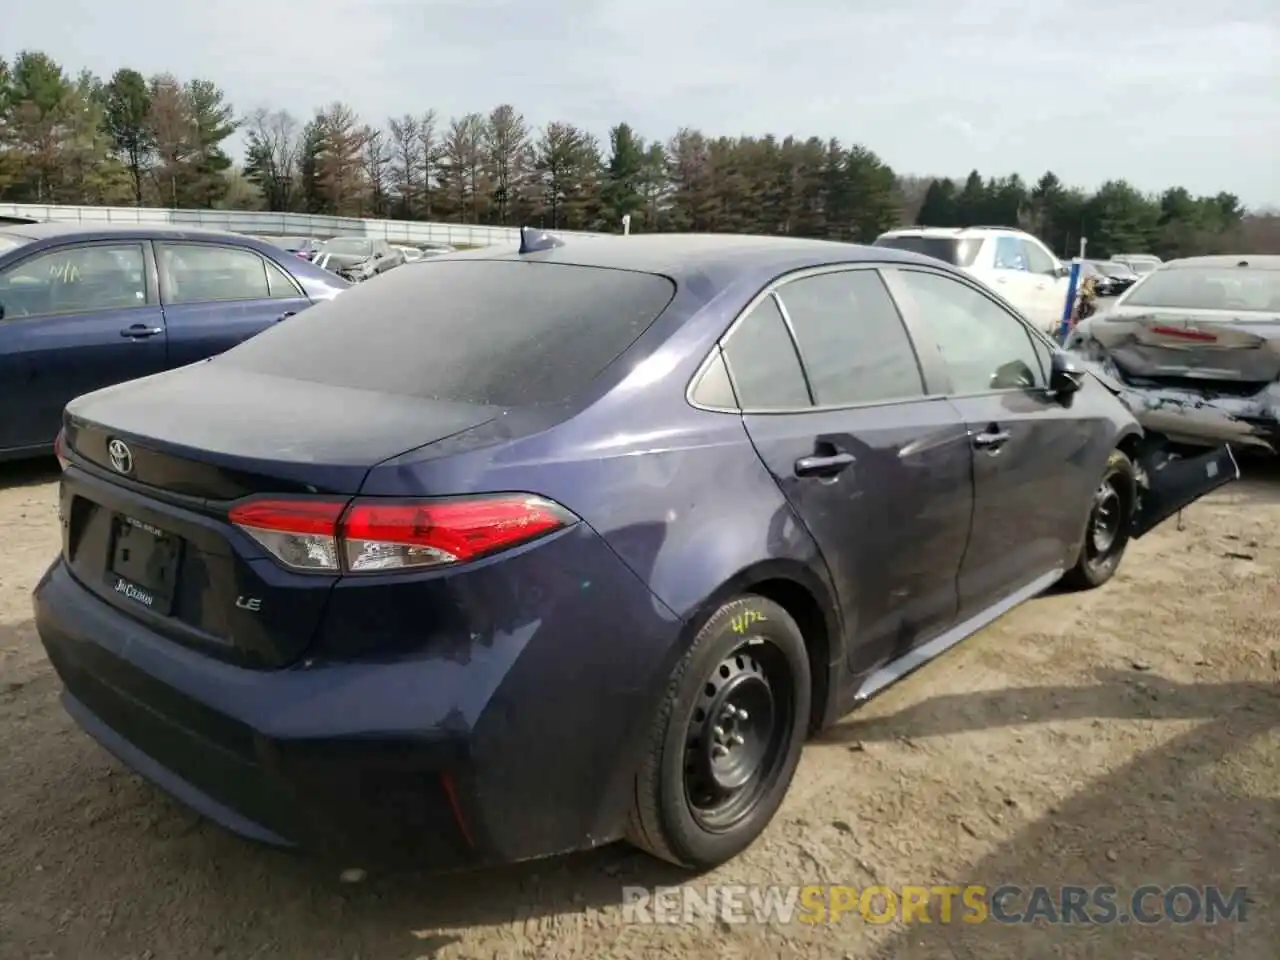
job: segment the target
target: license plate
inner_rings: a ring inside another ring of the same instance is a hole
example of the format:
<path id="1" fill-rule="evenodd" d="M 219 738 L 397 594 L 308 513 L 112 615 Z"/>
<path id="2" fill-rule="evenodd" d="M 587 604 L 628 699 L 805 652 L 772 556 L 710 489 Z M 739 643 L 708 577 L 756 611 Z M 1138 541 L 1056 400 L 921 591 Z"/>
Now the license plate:
<path id="1" fill-rule="evenodd" d="M 181 540 L 150 525 L 129 517 L 118 516 L 113 519 L 112 549 L 109 570 L 109 586 L 116 593 L 128 600 L 160 614 L 167 614 L 174 598 L 181 548 Z"/>

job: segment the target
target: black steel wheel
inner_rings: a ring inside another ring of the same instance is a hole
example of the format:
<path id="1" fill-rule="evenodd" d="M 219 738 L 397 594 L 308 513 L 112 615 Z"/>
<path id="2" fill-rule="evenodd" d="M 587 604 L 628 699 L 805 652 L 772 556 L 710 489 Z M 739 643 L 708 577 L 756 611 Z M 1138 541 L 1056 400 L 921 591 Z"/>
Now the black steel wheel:
<path id="1" fill-rule="evenodd" d="M 795 682 L 785 656 L 767 641 L 757 637 L 729 653 L 707 676 L 686 729 L 685 794 L 693 819 L 708 831 L 721 832 L 746 818 L 764 795 L 780 763 L 785 759 L 794 720 L 791 709 Z"/>
<path id="2" fill-rule="evenodd" d="M 1091 497 L 1085 528 L 1084 537 L 1076 563 L 1064 576 L 1063 583 L 1072 589 L 1091 589 L 1102 585 L 1114 576 L 1129 542 L 1136 498 L 1136 475 L 1132 463 L 1122 451 L 1114 450 L 1110 456 L 1101 478 Z"/>
<path id="3" fill-rule="evenodd" d="M 636 779 L 635 803 L 626 829 L 630 841 L 658 857 L 688 867 L 705 870 L 729 859 L 753 842 L 773 817 L 793 777 L 810 719 L 811 677 L 808 650 L 794 619 L 779 605 L 760 597 L 746 596 L 725 604 L 704 625 L 673 673 L 650 734 L 649 749 Z"/>
<path id="4" fill-rule="evenodd" d="M 1120 538 L 1125 512 L 1122 495 L 1114 476 L 1107 476 L 1095 491 L 1090 517 L 1085 548 L 1090 561 L 1096 563 L 1104 561 L 1109 557 Z"/>

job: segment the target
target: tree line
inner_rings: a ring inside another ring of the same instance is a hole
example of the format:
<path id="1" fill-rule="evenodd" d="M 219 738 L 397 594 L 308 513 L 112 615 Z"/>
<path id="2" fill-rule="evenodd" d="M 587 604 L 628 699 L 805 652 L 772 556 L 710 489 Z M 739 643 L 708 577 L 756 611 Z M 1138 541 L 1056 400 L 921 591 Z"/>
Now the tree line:
<path id="1" fill-rule="evenodd" d="M 0 201 L 272 210 L 355 216 L 617 232 L 626 215 L 634 232 L 679 231 L 768 233 L 868 242 L 886 229 L 904 224 L 1017 226 L 1035 233 L 1063 255 L 1074 254 L 1083 235 L 1091 256 L 1147 250 L 1168 257 L 1220 252 L 1280 252 L 1280 215 L 1246 211 L 1235 195 L 1196 196 L 1179 186 L 1151 196 L 1122 180 L 1111 180 L 1092 193 L 1066 185 L 1051 171 L 1030 184 L 1017 175 L 985 177 L 975 170 L 962 180 L 897 173 L 868 147 L 835 139 L 764 136 L 714 137 L 684 127 L 665 140 L 648 140 L 625 122 L 611 128 L 606 143 L 569 121 L 555 121 L 535 129 L 512 104 L 448 119 L 431 110 L 372 123 L 341 102 L 330 103 L 306 117 L 266 107 L 239 114 L 215 81 L 119 69 L 107 80 L 85 70 L 73 76 L 43 52 L 27 51 L 0 63 Z M 228 152 L 228 141 L 239 131 L 248 147 L 238 163 Z"/>

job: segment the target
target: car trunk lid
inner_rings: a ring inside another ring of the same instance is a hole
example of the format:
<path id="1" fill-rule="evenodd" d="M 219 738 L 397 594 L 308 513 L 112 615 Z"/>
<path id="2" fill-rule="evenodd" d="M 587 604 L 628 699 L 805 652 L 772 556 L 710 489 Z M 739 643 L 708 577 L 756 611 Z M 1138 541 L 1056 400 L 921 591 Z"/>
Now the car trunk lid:
<path id="1" fill-rule="evenodd" d="M 68 406 L 62 450 L 69 459 L 61 490 L 64 555 L 74 577 L 116 609 L 176 641 L 225 659 L 261 666 L 282 666 L 298 658 L 311 640 L 337 575 L 287 570 L 227 518 L 232 504 L 254 494 L 353 496 L 376 463 L 491 420 L 492 408 L 352 390 L 241 371 L 213 362 L 88 394 Z"/>
<path id="2" fill-rule="evenodd" d="M 1231 311 L 1152 309 L 1125 309 L 1120 307 L 1098 319 L 1091 327 L 1091 335 L 1103 345 L 1119 369 L 1130 376 L 1160 380 L 1214 381 L 1261 386 L 1280 378 L 1280 316 L 1265 314 L 1252 315 Z"/>

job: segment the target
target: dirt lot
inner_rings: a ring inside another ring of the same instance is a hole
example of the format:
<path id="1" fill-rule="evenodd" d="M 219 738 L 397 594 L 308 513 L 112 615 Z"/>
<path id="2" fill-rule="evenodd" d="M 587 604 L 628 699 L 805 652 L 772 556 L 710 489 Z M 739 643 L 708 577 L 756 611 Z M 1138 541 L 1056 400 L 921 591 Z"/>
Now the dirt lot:
<path id="1" fill-rule="evenodd" d="M 1126 892 L 1143 883 L 1248 886 L 1247 922 L 1181 926 L 871 925 L 852 915 L 838 925 L 626 925 L 619 907 L 622 886 L 674 883 L 676 876 L 626 849 L 461 876 L 379 875 L 344 884 L 336 869 L 246 844 L 197 818 L 125 770 L 74 728 L 57 704 L 57 685 L 31 626 L 28 594 L 56 548 L 55 487 L 47 467 L 0 470 L 0 957 L 91 960 L 283 957 L 310 960 L 481 958 L 882 957 L 1034 960 L 1041 957 L 1275 960 L 1280 946 L 1280 469 L 1263 470 L 1188 510 L 1184 531 L 1172 521 L 1133 547 L 1118 580 L 1087 596 L 1047 596 L 1020 609 L 900 685 L 807 750 L 791 796 L 765 838 L 744 856 L 698 883 L 1112 884 Z"/>

